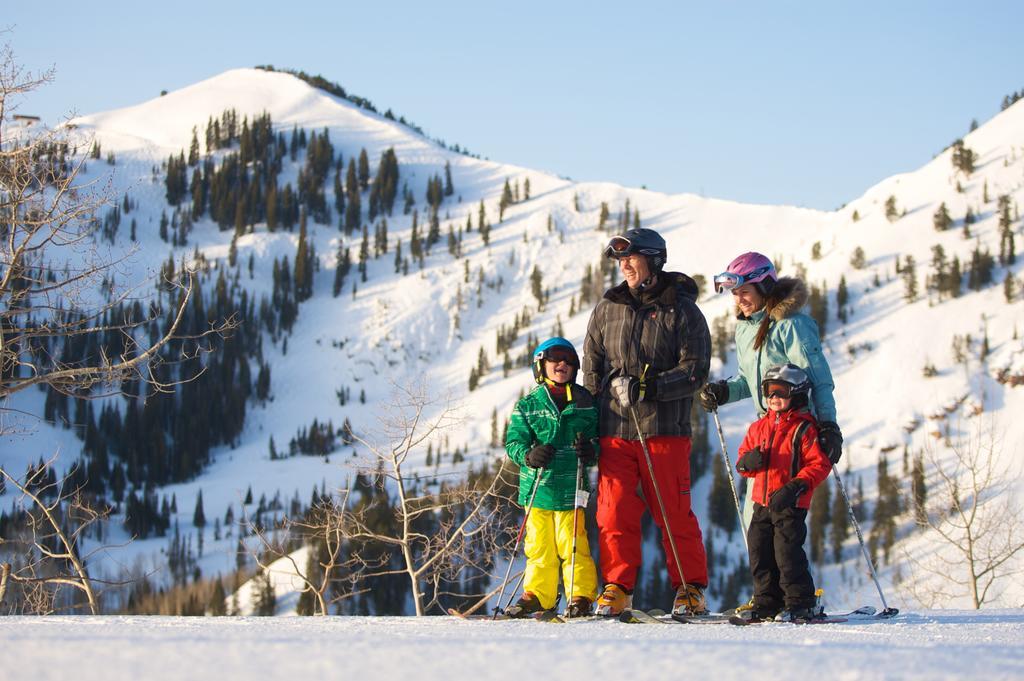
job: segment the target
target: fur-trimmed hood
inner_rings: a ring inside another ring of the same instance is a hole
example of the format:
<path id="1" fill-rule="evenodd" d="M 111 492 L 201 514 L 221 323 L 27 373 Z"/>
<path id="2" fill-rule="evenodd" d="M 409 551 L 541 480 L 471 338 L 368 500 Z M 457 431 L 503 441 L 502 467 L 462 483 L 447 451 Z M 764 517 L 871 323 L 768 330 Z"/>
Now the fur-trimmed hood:
<path id="1" fill-rule="evenodd" d="M 806 305 L 809 297 L 806 285 L 803 280 L 793 277 L 784 277 L 779 279 L 766 299 L 764 307 L 766 314 L 776 321 L 780 321 L 797 313 Z M 737 318 L 741 320 L 748 319 L 736 306 L 735 309 Z"/>

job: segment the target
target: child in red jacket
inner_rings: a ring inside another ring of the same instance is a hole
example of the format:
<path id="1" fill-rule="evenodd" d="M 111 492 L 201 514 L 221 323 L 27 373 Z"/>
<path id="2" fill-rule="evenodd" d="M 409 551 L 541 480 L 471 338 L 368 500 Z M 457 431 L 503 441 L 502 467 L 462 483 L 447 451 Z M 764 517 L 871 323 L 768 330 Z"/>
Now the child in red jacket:
<path id="1" fill-rule="evenodd" d="M 769 411 L 750 427 L 740 449 L 736 469 L 745 477 L 753 479 L 753 516 L 747 533 L 749 557 L 754 587 L 753 608 L 744 616 L 754 620 L 775 619 L 781 621 L 795 621 L 811 619 L 817 615 L 815 589 L 803 545 L 807 534 L 806 517 L 814 489 L 827 478 L 832 465 L 818 444 L 816 421 L 808 409 L 808 395 L 811 385 L 807 374 L 793 363 L 771 367 L 765 374 L 761 386 Z"/>

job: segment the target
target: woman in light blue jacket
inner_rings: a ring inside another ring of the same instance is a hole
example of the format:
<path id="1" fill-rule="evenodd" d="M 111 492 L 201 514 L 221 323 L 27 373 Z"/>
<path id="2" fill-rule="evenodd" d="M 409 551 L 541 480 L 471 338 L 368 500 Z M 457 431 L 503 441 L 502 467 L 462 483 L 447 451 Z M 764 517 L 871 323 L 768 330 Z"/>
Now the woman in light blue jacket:
<path id="1" fill-rule="evenodd" d="M 730 379 L 706 384 L 698 394 L 698 400 L 706 411 L 715 411 L 720 405 L 753 397 L 758 418 L 768 411 L 760 387 L 765 372 L 771 367 L 791 363 L 804 370 L 812 383 L 811 405 L 818 422 L 819 444 L 832 463 L 837 463 L 841 457 L 843 437 L 837 424 L 833 376 L 821 348 L 818 325 L 812 318 L 799 311 L 805 306 L 808 296 L 804 282 L 796 278 L 779 278 L 772 261 L 760 253 L 748 252 L 733 260 L 726 271 L 716 276 L 714 281 L 717 292 L 731 290 L 736 304 L 738 322 L 734 330 L 739 370 L 738 375 Z M 748 485 L 742 516 L 743 532 L 749 527 L 753 511 L 752 494 L 753 485 Z M 752 607 L 752 601 L 736 608 L 737 612 Z"/>
<path id="2" fill-rule="evenodd" d="M 716 292 L 731 290 L 736 304 L 738 320 L 735 331 L 735 337 L 739 369 L 738 375 L 730 379 L 706 384 L 697 397 L 706 411 L 716 410 L 720 405 L 753 397 L 758 418 L 768 410 L 759 388 L 765 372 L 773 366 L 790 363 L 804 369 L 812 383 L 811 404 L 819 425 L 819 444 L 834 465 L 841 458 L 843 437 L 837 424 L 833 380 L 830 368 L 822 352 L 817 324 L 812 318 L 799 311 L 805 306 L 808 296 L 804 282 L 795 278 L 779 278 L 772 262 L 762 254 L 752 252 L 736 257 L 725 272 L 715 277 Z M 744 528 L 748 525 L 752 507 L 748 496 L 743 512 Z"/>

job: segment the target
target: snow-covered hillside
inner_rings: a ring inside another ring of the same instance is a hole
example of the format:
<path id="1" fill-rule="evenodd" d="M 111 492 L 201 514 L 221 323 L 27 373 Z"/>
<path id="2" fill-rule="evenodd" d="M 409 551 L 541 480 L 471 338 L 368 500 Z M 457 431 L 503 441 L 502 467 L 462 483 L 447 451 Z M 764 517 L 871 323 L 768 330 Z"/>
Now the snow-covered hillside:
<path id="1" fill-rule="evenodd" d="M 998 252 L 997 196 L 1008 195 L 1013 212 L 1024 196 L 1024 108 L 1017 103 L 963 139 L 979 156 L 970 178 L 953 171 L 948 149 L 918 169 L 884 180 L 838 211 L 829 213 L 786 206 L 746 205 L 685 194 L 669 195 L 604 183 L 577 183 L 540 171 L 472 158 L 442 148 L 405 126 L 316 89 L 288 74 L 241 68 L 133 107 L 75 119 L 75 134 L 94 136 L 117 163 L 90 162 L 85 180 L 111 180 L 115 197 L 127 193 L 136 204 L 139 248 L 128 276 L 141 280 L 157 271 L 172 249 L 156 235 L 161 214 L 168 210 L 160 164 L 188 147 L 194 130 L 229 107 L 249 117 L 268 111 L 279 131 L 326 129 L 346 163 L 364 149 L 374 164 L 385 150 L 393 147 L 424 224 L 427 181 L 450 165 L 455 194 L 440 206 L 442 235 L 477 219 L 482 200 L 492 231 L 486 246 L 477 228 L 464 234 L 459 258 L 451 256 L 441 240 L 420 267 L 414 260 L 407 275 L 397 274 L 392 252 L 369 261 L 365 283 L 352 272 L 340 297 L 331 294 L 341 231 L 333 224 L 310 224 L 310 237 L 320 258 L 312 298 L 304 303 L 287 345 L 265 345 L 273 369 L 272 402 L 251 409 L 236 447 L 219 447 L 212 463 L 198 479 L 159 490 L 176 497 L 179 527 L 190 532 L 195 497 L 202 490 L 207 517 L 222 517 L 231 505 L 237 514 L 244 495 L 307 499 L 311 488 L 346 486 L 362 454 L 346 446 L 328 458 L 304 457 L 270 460 L 269 438 L 280 448 L 313 420 L 352 423 L 354 430 L 373 439 L 377 419 L 396 386 L 423 381 L 435 394 L 455 399 L 465 420 L 450 436 L 445 449 L 465 448 L 467 464 L 502 455 L 489 447 L 493 412 L 503 421 L 517 396 L 530 385 L 529 371 L 516 368 L 505 378 L 495 348 L 496 333 L 528 308 L 531 318 L 510 354 L 522 355 L 528 335 L 545 338 L 560 321 L 566 335 L 581 347 L 589 312 L 576 304 L 585 268 L 596 265 L 609 233 L 597 229 L 602 204 L 609 206 L 613 224 L 627 203 L 645 226 L 662 232 L 669 245 L 669 269 L 710 278 L 740 252 L 756 249 L 773 257 L 787 275 L 802 265 L 810 283 L 829 287 L 827 353 L 836 378 L 839 421 L 847 441 L 842 471 L 863 486 L 865 499 L 875 499 L 875 469 L 881 451 L 891 452 L 890 470 L 897 470 L 902 451 L 942 446 L 932 432 L 967 432 L 983 421 L 1001 434 L 1000 457 L 1018 467 L 1024 435 L 1024 391 L 995 381 L 1001 370 L 1024 372 L 1022 296 L 1007 304 L 1000 284 L 1007 270 L 997 265 L 994 284 L 941 302 L 925 291 L 925 276 L 935 243 L 966 265 L 977 243 Z M 256 297 L 270 293 L 273 260 L 296 252 L 298 233 L 256 227 L 237 241 L 239 263 L 254 262 L 254 276 L 241 281 Z M 59 449 L 62 462 L 75 459 L 81 443 L 65 429 L 40 423 L 33 434 L 0 444 L 4 464 L 15 472 Z M 818 579 L 843 603 L 874 597 L 858 554 L 850 549 L 843 564 L 823 568 Z M 198 221 L 177 259 L 201 251 L 208 259 L 226 261 L 232 235 L 206 218 Z M 160 570 L 167 539 L 147 539 L 114 552 L 110 564 Z M 206 576 L 228 571 L 235 565 L 236 538 L 212 539 L 208 528 L 199 565 Z M 729 451 L 733 454 L 754 411 L 747 403 L 722 409 Z M 896 605 L 914 603 L 900 585 L 909 569 L 898 557 L 882 567 L 882 579 Z M 915 259 L 920 295 L 908 304 L 895 262 Z M 731 299 L 708 292 L 699 303 L 707 319 L 731 318 Z M 529 198 L 509 207 L 500 223 L 498 203 L 506 180 L 529 189 Z M 398 210 L 388 220 L 390 237 L 408 248 L 413 217 Z M 836 320 L 836 289 L 842 275 L 851 294 L 846 324 Z M 471 394 L 466 384 L 482 348 L 492 367 Z M 956 221 L 948 231 L 936 233 L 932 216 L 943 201 Z M 531 291 L 531 273 L 539 269 L 549 298 L 541 310 Z M 710 484 L 710 475 L 698 482 L 693 495 L 702 521 Z M 951 357 L 954 335 L 974 338 L 963 362 Z M 995 602 L 1010 606 L 1024 599 L 1019 579 Z M 42 395 L 29 395 L 12 406 L 42 414 Z M 899 544 L 915 552 L 929 550 L 923 535 L 913 534 Z M 724 365 L 715 360 L 712 373 L 723 378 L 736 368 L 732 352 Z M 883 207 L 891 195 L 905 215 L 890 222 Z M 969 206 L 977 218 L 964 239 L 960 221 Z M 858 270 L 849 263 L 858 247 L 864 250 L 866 265 Z M 352 400 L 341 406 L 335 391 L 349 386 Z M 446 460 L 437 471 L 457 474 L 463 467 Z M 421 473 L 429 477 L 425 450 L 418 453 Z M 299 167 L 290 164 L 281 178 L 295 180 Z M 978 353 L 983 336 L 991 349 L 983 362 Z M 743 545 L 735 534 L 728 545 L 737 556 Z M 937 376 L 923 377 L 925 364 L 934 364 Z M 359 233 L 344 243 L 359 251 Z M 1020 285 L 1020 261 L 1009 269 Z M 822 159 L 822 172 L 842 160 Z M 965 608 L 969 602 L 957 598 L 946 605 Z M 1012 230 L 1020 236 L 1021 222 L 1015 213 Z M 109 538 L 128 539 L 115 526 Z"/>

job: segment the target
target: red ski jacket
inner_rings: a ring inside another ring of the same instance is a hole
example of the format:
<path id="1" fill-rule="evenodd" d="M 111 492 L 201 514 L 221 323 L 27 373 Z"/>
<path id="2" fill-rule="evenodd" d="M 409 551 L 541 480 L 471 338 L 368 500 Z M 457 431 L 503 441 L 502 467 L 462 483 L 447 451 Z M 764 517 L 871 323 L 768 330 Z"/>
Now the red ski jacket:
<path id="1" fill-rule="evenodd" d="M 818 444 L 816 422 L 808 410 L 790 410 L 783 412 L 768 411 L 764 416 L 750 426 L 739 451 L 740 458 L 749 451 L 759 447 L 768 460 L 761 470 L 751 473 L 738 471 L 742 476 L 754 479 L 753 501 L 767 507 L 770 495 L 794 478 L 799 478 L 808 484 L 808 491 L 800 496 L 796 504 L 798 508 L 809 508 L 814 489 L 827 478 L 831 470 L 831 463 Z M 794 448 L 795 436 L 799 436 L 799 441 Z"/>

